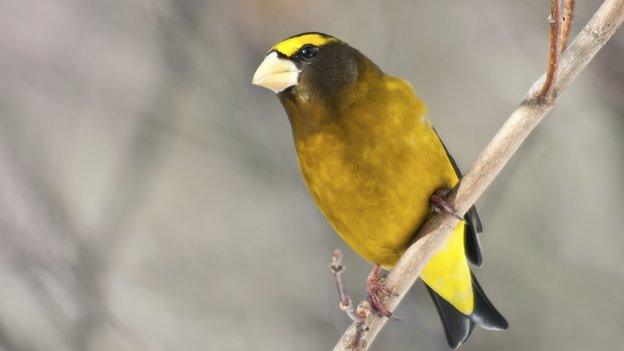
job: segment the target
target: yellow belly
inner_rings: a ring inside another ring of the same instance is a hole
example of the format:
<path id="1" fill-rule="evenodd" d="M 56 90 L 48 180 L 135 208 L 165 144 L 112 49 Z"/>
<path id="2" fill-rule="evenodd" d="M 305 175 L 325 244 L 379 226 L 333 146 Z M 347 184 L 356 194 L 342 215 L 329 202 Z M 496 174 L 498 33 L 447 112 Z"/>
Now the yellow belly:
<path id="1" fill-rule="evenodd" d="M 347 244 L 365 259 L 390 269 L 405 251 L 430 211 L 430 198 L 435 189 L 454 186 L 458 179 L 438 137 L 429 125 L 424 123 L 410 133 L 402 135 L 395 132 L 395 138 L 381 138 L 368 144 L 353 145 L 343 138 L 337 138 L 334 132 L 316 133 L 296 142 L 301 167 L 308 189 L 334 229 Z M 459 225 L 442 248 L 431 260 L 422 272 L 421 277 L 431 288 L 465 314 L 471 314 L 473 307 L 471 278 L 464 250 L 464 225 Z"/>
<path id="2" fill-rule="evenodd" d="M 366 260 L 389 268 L 393 267 L 412 241 L 415 234 L 430 212 L 430 196 L 438 188 L 454 186 L 459 181 L 442 144 L 426 117 L 426 108 L 413 91 L 410 84 L 399 78 L 385 76 L 382 86 L 361 84 L 356 87 L 357 91 L 344 94 L 339 108 L 324 105 L 312 100 L 293 101 L 282 99 L 292 125 L 299 162 L 308 189 L 334 229 L 345 242 Z M 460 224 L 422 272 L 421 277 L 437 293 L 463 313 L 470 314 L 473 308 L 472 283 L 464 249 L 464 226 Z"/>

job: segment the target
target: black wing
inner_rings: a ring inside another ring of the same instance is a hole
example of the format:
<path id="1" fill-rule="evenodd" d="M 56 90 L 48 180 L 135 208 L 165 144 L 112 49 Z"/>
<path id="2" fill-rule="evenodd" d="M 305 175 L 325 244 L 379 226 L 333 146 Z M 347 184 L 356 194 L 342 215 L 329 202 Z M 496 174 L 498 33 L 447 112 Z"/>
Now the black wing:
<path id="1" fill-rule="evenodd" d="M 482 223 L 474 205 L 469 210 L 465 215 L 464 218 L 466 222 L 465 229 L 465 249 L 467 257 L 471 263 L 477 266 L 482 265 L 482 257 L 479 239 L 477 234 L 483 231 Z M 462 174 L 457 164 L 442 141 L 437 133 L 434 129 L 438 138 L 441 142 L 458 178 L 462 179 Z"/>

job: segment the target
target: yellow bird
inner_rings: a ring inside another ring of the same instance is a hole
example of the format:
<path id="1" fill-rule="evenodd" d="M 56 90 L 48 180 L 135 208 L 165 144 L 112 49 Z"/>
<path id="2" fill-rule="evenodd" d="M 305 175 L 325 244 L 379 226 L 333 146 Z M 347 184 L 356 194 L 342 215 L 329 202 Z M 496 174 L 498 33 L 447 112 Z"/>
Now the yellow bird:
<path id="1" fill-rule="evenodd" d="M 416 95 L 411 85 L 403 79 L 387 75 L 373 62 L 357 50 L 332 36 L 310 32 L 287 38 L 271 48 L 254 74 L 253 83 L 270 89 L 277 94 L 290 120 L 301 171 L 308 189 L 322 212 L 342 239 L 361 256 L 375 265 L 367 281 L 367 290 L 371 304 L 375 310 L 387 316 L 392 314 L 383 305 L 380 296 L 388 291 L 378 276 L 381 268 L 391 269 L 410 244 L 432 208 L 453 214 L 455 210 L 444 201 L 444 194 L 459 181 L 460 173 L 427 117 L 427 108 Z M 501 330 L 507 328 L 507 322 L 486 297 L 469 268 L 468 261 L 480 266 L 481 256 L 477 233 L 481 231 L 481 223 L 473 207 L 423 270 L 421 276 L 433 299 L 443 323 L 449 347 L 456 348 L 466 340 L 476 325 L 489 329 Z"/>

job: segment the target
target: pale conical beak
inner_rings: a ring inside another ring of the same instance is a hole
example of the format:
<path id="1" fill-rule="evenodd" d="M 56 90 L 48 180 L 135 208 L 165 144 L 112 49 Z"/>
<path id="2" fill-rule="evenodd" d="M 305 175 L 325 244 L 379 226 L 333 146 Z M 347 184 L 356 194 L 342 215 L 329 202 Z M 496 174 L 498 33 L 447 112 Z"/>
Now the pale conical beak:
<path id="1" fill-rule="evenodd" d="M 252 83 L 269 89 L 276 93 L 278 93 L 294 85 L 298 84 L 299 73 L 301 72 L 294 63 L 288 60 L 279 58 L 276 52 L 272 52 L 266 56 L 264 60 L 257 69 L 253 77 Z"/>

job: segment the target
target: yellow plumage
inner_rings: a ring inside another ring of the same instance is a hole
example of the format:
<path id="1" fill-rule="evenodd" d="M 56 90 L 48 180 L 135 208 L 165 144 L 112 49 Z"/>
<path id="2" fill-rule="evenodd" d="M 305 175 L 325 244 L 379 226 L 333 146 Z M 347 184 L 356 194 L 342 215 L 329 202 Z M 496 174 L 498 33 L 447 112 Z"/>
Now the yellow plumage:
<path id="1" fill-rule="evenodd" d="M 385 76 L 382 81 L 385 87 L 358 87 L 359 94 L 344 94 L 345 104 L 352 107 L 341 115 L 342 123 L 333 119 L 322 121 L 326 117 L 324 106 L 316 104 L 305 109 L 306 118 L 297 118 L 298 109 L 292 109 L 293 116 L 289 114 L 293 127 L 296 148 L 302 172 L 309 191 L 332 226 L 346 243 L 368 261 L 391 269 L 410 243 L 416 231 L 430 212 L 430 197 L 435 189 L 454 186 L 458 179 L 441 142 L 426 117 L 427 109 L 414 93 L 410 84 L 399 78 Z M 423 271 L 422 278 L 431 288 L 465 314 L 471 314 L 473 306 L 471 278 L 465 255 L 463 242 L 464 226 L 459 225 L 443 248 L 432 259 Z M 313 134 L 298 124 L 308 123 L 310 118 L 319 120 L 319 127 Z M 349 103 L 349 100 L 365 100 L 365 104 Z"/>

